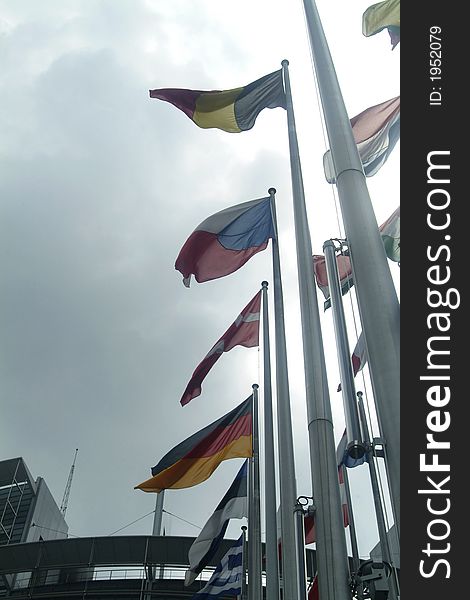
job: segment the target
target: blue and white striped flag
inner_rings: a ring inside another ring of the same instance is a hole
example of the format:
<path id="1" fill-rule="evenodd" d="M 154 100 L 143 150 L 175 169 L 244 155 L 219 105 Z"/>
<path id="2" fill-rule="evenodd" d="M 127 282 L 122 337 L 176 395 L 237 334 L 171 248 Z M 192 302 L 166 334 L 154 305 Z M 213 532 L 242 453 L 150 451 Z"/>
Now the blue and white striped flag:
<path id="1" fill-rule="evenodd" d="M 190 548 L 188 557 L 189 561 L 189 568 L 186 572 L 185 581 L 185 586 L 191 585 L 213 557 L 220 546 L 228 526 L 230 518 L 240 518 L 248 516 L 247 495 L 247 473 L 248 461 L 245 461 L 227 492 L 206 524 Z"/>
<path id="2" fill-rule="evenodd" d="M 237 596 L 241 595 L 243 571 L 243 534 L 234 545 L 230 548 L 216 568 L 210 579 L 204 587 L 193 596 L 191 600 L 209 600 L 219 596 Z"/>

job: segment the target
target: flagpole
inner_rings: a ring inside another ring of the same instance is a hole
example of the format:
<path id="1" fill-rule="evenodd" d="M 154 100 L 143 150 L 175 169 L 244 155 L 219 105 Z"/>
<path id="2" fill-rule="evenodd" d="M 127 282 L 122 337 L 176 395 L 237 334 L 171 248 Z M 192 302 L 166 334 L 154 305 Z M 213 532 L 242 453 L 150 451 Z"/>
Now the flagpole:
<path id="1" fill-rule="evenodd" d="M 276 372 L 278 439 L 279 453 L 280 507 L 281 516 L 282 562 L 283 600 L 293 600 L 297 599 L 298 579 L 298 569 L 296 557 L 296 545 L 294 519 L 294 509 L 297 497 L 290 398 L 288 372 L 284 310 L 277 223 L 275 200 L 276 189 L 271 188 L 267 191 L 271 197 L 272 216 L 275 234 L 272 240 L 274 296 Z"/>
<path id="2" fill-rule="evenodd" d="M 381 550 L 382 560 L 386 562 L 391 566 L 392 572 L 389 582 L 389 596 L 390 600 L 397 600 L 399 593 L 397 582 L 396 570 L 393 564 L 385 522 L 382 502 L 380 496 L 376 466 L 374 460 L 373 445 L 371 440 L 362 397 L 362 392 L 358 392 L 358 398 L 359 412 L 364 435 L 364 440 L 368 446 L 367 456 L 371 485 L 373 496 Z"/>
<path id="3" fill-rule="evenodd" d="M 317 296 L 314 286 L 314 276 L 312 250 L 307 218 L 303 185 L 288 69 L 288 60 L 282 61 L 286 94 L 286 100 L 294 212 L 303 345 L 307 411 L 311 469 L 314 501 L 316 508 L 316 524 L 319 595 L 322 600 L 350 600 L 348 560 L 340 498 L 333 426 L 327 379 Z"/>
<path id="4" fill-rule="evenodd" d="M 358 572 L 360 566 L 360 562 L 355 523 L 353 512 L 351 495 L 350 492 L 349 479 L 346 466 L 343 463 L 340 467 L 342 473 L 347 505 L 349 532 L 350 538 L 354 573 Z"/>
<path id="5" fill-rule="evenodd" d="M 298 498 L 297 500 L 294 509 L 295 532 L 296 536 L 296 551 L 298 571 L 298 581 L 297 600 L 307 600 L 306 584 L 307 580 L 305 550 L 305 534 L 304 523 L 305 515 L 303 507 Z"/>
<path id="6" fill-rule="evenodd" d="M 248 600 L 262 600 L 261 555 L 261 533 L 260 510 L 260 486 L 259 463 L 259 436 L 258 385 L 253 383 L 253 432 L 252 436 L 253 444 L 253 456 L 250 462 L 250 491 L 248 525 L 249 529 L 248 544 Z"/>
<path id="7" fill-rule="evenodd" d="M 390 483 L 392 505 L 398 533 L 400 521 L 400 421 L 399 304 L 369 195 L 361 162 L 319 15 L 314 0 L 303 0 L 304 8 L 329 142 L 336 173 L 336 185 L 351 256 L 351 264 L 354 277 L 359 308 L 369 360 L 371 378 L 380 430 L 386 444 L 388 460 L 388 475 Z"/>
<path id="8" fill-rule="evenodd" d="M 242 575 L 241 596 L 241 600 L 248 600 L 247 591 L 246 573 L 247 569 L 247 546 L 246 533 L 247 527 L 242 525 L 243 544 L 242 567 Z"/>
<path id="9" fill-rule="evenodd" d="M 354 458 L 361 458 L 366 451 L 362 441 L 356 397 L 354 379 L 351 362 L 351 356 L 349 346 L 343 305 L 337 265 L 335 248 L 333 240 L 326 240 L 323 245 L 330 295 L 337 349 L 344 409 L 348 442 L 347 451 Z"/>
<path id="10" fill-rule="evenodd" d="M 266 596 L 271 600 L 279 600 L 279 573 L 278 558 L 276 489 L 273 421 L 272 398 L 271 369 L 269 323 L 267 294 L 268 282 L 263 280 L 262 284 L 263 314 L 263 348 L 264 370 L 264 426 L 265 448 L 265 534 L 266 572 Z"/>
<path id="11" fill-rule="evenodd" d="M 156 504 L 154 514 L 153 529 L 152 536 L 161 536 L 161 531 L 163 512 L 164 498 L 165 490 L 163 490 L 156 495 Z"/>
<path id="12" fill-rule="evenodd" d="M 154 514 L 153 527 L 152 536 L 161 536 L 161 530 L 162 524 L 164 499 L 165 489 L 156 494 L 156 502 Z M 160 579 L 163 579 L 164 575 L 164 564 L 160 564 Z M 155 578 L 156 574 L 156 567 L 152 567 L 152 577 Z"/>

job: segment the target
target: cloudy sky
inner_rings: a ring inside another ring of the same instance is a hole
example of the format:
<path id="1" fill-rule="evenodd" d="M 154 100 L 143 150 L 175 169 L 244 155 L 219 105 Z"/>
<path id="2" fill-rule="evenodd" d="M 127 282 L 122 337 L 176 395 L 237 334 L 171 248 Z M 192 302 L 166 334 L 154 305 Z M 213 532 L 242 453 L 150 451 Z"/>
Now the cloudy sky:
<path id="1" fill-rule="evenodd" d="M 244 400 L 260 377 L 262 356 L 257 349 L 236 348 L 223 356 L 205 380 L 202 395 L 183 409 L 178 402 L 194 368 L 253 296 L 263 279 L 271 280 L 270 250 L 259 254 L 232 276 L 185 289 L 173 263 L 188 234 L 206 217 L 230 205 L 265 196 L 269 187 L 276 187 L 284 283 L 298 494 L 311 494 L 286 117 L 283 109 L 264 110 L 252 131 L 236 134 L 200 129 L 176 108 L 148 97 L 148 88 L 227 89 L 244 85 L 279 68 L 281 60 L 288 57 L 314 253 L 320 253 L 325 239 L 343 235 L 332 188 L 324 180 L 321 157 L 326 149 L 301 2 L 274 0 L 241 0 L 236 4 L 218 0 L 0 0 L 0 353 L 0 457 L 23 456 L 34 477 L 43 476 L 60 505 L 75 449 L 80 448 L 67 513 L 70 534 L 81 536 L 108 535 L 153 510 L 156 496 L 133 489 L 169 449 Z M 361 17 L 370 0 L 318 0 L 319 7 L 350 116 L 399 94 L 400 45 L 392 52 L 387 32 L 365 39 L 361 32 Z M 202 527 L 232 481 L 241 460 L 225 461 L 207 482 L 187 490 L 166 492 L 165 509 L 182 519 L 165 514 L 165 529 L 171 535 L 197 535 L 199 530 L 181 519 Z M 378 223 L 382 223 L 399 205 L 399 144 L 385 166 L 368 183 Z M 377 542 L 367 478 L 362 467 L 351 474 L 361 556 Z M 322 316 L 336 440 L 344 428 L 331 311 Z M 132 534 L 152 533 L 151 514 L 121 532 Z M 399 267 L 389 264 L 398 286 Z M 240 521 L 228 530 L 237 537 Z M 356 334 L 350 325 L 351 346 Z"/>

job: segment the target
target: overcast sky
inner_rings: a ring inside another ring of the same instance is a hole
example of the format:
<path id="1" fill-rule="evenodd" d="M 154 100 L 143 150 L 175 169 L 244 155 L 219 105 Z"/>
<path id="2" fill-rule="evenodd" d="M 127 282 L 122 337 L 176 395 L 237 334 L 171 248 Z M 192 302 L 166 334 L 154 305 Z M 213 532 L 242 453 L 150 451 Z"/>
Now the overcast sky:
<path id="1" fill-rule="evenodd" d="M 279 68 L 282 59 L 288 58 L 314 253 L 321 253 L 324 240 L 341 235 L 332 187 L 325 182 L 321 158 L 326 149 L 301 1 L 239 0 L 236 4 L 219 0 L 0 0 L 0 458 L 23 457 L 34 477 L 43 476 L 60 505 L 76 447 L 79 453 L 66 516 L 70 533 L 79 536 L 108 535 L 154 509 L 156 496 L 133 489 L 170 448 L 244 401 L 260 378 L 262 356 L 257 349 L 237 348 L 223 355 L 204 382 L 202 395 L 182 409 L 178 401 L 196 365 L 256 293 L 263 279 L 271 280 L 271 249 L 254 256 L 242 269 L 225 278 L 185 288 L 173 262 L 188 235 L 206 217 L 228 206 L 267 195 L 268 187 L 276 187 L 285 298 L 298 494 L 311 493 L 286 116 L 284 109 L 263 110 L 252 131 L 236 134 L 200 129 L 175 107 L 148 97 L 149 88 L 227 89 L 245 85 Z M 318 5 L 350 116 L 399 94 L 400 45 L 392 52 L 387 31 L 366 39 L 361 32 L 362 14 L 372 0 L 318 0 Z M 166 492 L 164 509 L 202 528 L 240 467 L 241 459 L 224 462 L 207 482 L 190 489 Z M 379 225 L 399 206 L 399 143 L 384 167 L 367 182 Z M 361 557 L 377 542 L 365 465 L 351 473 Z M 341 437 L 344 425 L 331 311 L 322 316 L 336 441 Z M 196 536 L 199 529 L 165 514 L 166 533 Z M 151 534 L 152 515 L 123 530 L 122 534 Z M 238 537 L 240 520 L 228 529 L 232 537 Z M 397 286 L 400 267 L 389 263 Z M 355 342 L 354 328 L 350 328 L 351 348 Z"/>

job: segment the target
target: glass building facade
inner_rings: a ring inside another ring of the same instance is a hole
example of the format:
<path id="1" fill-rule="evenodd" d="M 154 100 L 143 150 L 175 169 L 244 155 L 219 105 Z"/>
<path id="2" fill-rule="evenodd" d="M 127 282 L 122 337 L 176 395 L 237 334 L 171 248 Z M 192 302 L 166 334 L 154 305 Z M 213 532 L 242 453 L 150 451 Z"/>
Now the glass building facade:
<path id="1" fill-rule="evenodd" d="M 14 544 L 44 540 L 67 538 L 68 527 L 62 514 L 46 484 L 45 480 L 40 477 L 34 480 L 23 459 L 20 457 L 11 459 L 0 461 L 0 545 Z"/>

